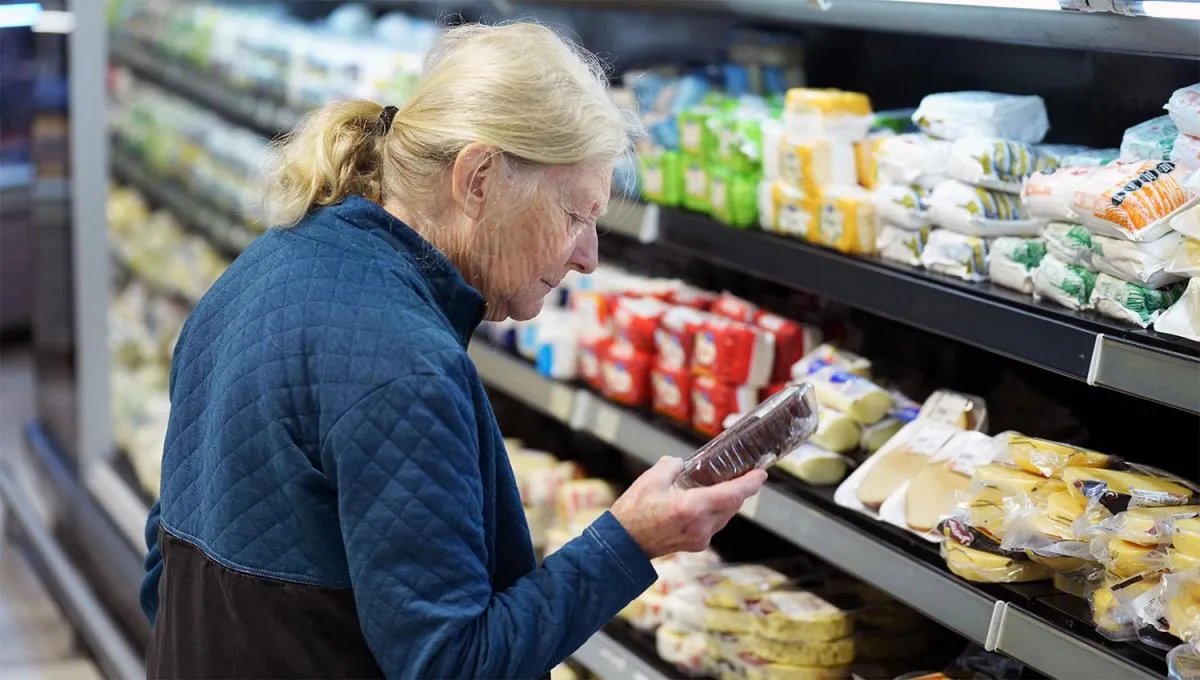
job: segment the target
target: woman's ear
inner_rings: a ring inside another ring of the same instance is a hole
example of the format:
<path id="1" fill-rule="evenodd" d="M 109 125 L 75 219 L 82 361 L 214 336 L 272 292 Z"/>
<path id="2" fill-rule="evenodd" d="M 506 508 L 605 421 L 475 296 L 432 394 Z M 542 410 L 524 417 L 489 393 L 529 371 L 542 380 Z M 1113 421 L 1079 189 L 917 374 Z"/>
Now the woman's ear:
<path id="1" fill-rule="evenodd" d="M 483 216 L 487 194 L 499 180 L 500 161 L 499 152 L 495 147 L 482 143 L 470 143 L 457 154 L 452 168 L 451 185 L 453 199 L 467 218 L 478 220 Z"/>

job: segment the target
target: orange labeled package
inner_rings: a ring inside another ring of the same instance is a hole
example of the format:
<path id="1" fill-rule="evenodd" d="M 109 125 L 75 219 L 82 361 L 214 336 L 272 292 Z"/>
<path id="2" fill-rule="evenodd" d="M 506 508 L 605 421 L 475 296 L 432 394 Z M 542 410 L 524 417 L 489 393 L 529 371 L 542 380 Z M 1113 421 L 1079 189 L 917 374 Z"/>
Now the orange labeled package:
<path id="1" fill-rule="evenodd" d="M 1071 207 L 1085 227 L 1100 235 L 1140 242 L 1157 240 L 1170 230 L 1169 219 L 1178 211 L 1192 202 L 1193 198 L 1180 184 L 1175 164 L 1164 161 L 1146 161 L 1126 164 L 1116 163 L 1096 168 L 1086 177 L 1079 179 L 1071 199 Z"/>

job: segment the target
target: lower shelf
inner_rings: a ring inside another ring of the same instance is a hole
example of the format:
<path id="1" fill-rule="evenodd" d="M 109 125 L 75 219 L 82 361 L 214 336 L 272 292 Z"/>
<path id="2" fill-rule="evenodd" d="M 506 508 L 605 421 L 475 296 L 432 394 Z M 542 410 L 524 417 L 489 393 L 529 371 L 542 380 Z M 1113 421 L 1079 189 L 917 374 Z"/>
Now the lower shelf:
<path id="1" fill-rule="evenodd" d="M 1135 644 L 1108 644 L 1091 632 L 1091 623 L 1051 604 L 1057 591 L 1045 585 L 979 587 L 948 573 L 934 546 L 903 531 L 842 509 L 832 502 L 833 488 L 812 488 L 785 474 L 772 472 L 769 484 L 743 507 L 742 515 L 839 569 L 881 589 L 934 620 L 991 651 L 1001 651 L 1052 677 L 1126 678 L 1161 678 L 1166 668 L 1162 654 Z M 614 405 L 584 389 L 573 388 L 541 376 L 527 362 L 482 342 L 475 342 L 469 351 L 484 382 L 537 410 L 553 416 L 574 429 L 590 434 L 648 465 L 664 455 L 687 457 L 698 447 L 699 442 L 643 414 Z"/>
<path id="2" fill-rule="evenodd" d="M 684 676 L 656 657 L 653 645 L 646 634 L 638 633 L 624 623 L 614 622 L 590 638 L 571 658 L 604 680 L 628 679 L 633 680 L 670 680 Z"/>

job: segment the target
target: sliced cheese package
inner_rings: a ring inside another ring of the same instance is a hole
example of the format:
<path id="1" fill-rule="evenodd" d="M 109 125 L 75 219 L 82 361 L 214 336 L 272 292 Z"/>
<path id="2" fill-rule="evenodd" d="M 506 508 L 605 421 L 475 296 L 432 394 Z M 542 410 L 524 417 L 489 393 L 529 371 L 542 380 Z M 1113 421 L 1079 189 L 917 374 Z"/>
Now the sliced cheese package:
<path id="1" fill-rule="evenodd" d="M 652 563 L 658 575 L 656 582 L 651 586 L 651 590 L 667 595 L 675 591 L 695 583 L 700 577 L 718 567 L 721 562 L 720 556 L 710 548 L 696 553 L 681 552 L 655 559 Z"/>
<path id="2" fill-rule="evenodd" d="M 1014 432 L 1006 432 L 996 436 L 995 441 L 997 445 L 1004 448 L 1004 455 L 1016 465 L 1027 472 L 1047 477 L 1060 477 L 1068 467 L 1106 468 L 1120 461 L 1115 457 L 1086 449 L 1029 436 Z"/>
<path id="3" fill-rule="evenodd" d="M 792 379 L 800 381 L 806 380 L 812 375 L 825 368 L 832 367 L 866 378 L 870 375 L 871 364 L 870 360 L 837 347 L 831 344 L 822 344 L 805 356 L 792 367 L 791 371 Z"/>
<path id="4" fill-rule="evenodd" d="M 1037 172 L 1053 168 L 1058 164 L 1055 157 L 1041 151 L 1034 145 L 991 137 L 970 136 L 957 139 L 952 145 L 947 171 L 952 178 L 979 187 L 1016 194 L 1021 190 L 1023 180 Z"/>
<path id="5" fill-rule="evenodd" d="M 876 235 L 876 248 L 880 257 L 885 260 L 913 267 L 922 267 L 921 256 L 927 242 L 931 230 L 927 227 L 913 230 L 906 229 L 890 224 L 881 224 Z"/>
<path id="6" fill-rule="evenodd" d="M 882 449 L 872 456 L 838 487 L 834 499 L 837 504 L 874 516 L 885 502 L 931 461 L 931 457 L 935 454 L 961 430 L 935 421 L 918 419 L 903 427 Z"/>
<path id="7" fill-rule="evenodd" d="M 1163 576 L 1162 591 L 1163 616 L 1166 620 L 1167 628 L 1170 633 L 1195 649 L 1200 648 L 1200 569 L 1191 571 L 1171 574 Z"/>
<path id="8" fill-rule="evenodd" d="M 1122 280 L 1104 273 L 1098 273 L 1089 299 L 1088 306 L 1103 315 L 1145 328 L 1149 327 L 1155 320 L 1178 300 L 1182 293 L 1182 287 L 1171 287 L 1161 290 L 1151 289 L 1139 284 Z"/>
<path id="9" fill-rule="evenodd" d="M 994 240 L 987 257 L 989 279 L 995 284 L 1027 294 L 1033 293 L 1033 278 L 1034 272 L 1046 254 L 1046 246 L 1044 240 L 1037 238 L 1001 237 Z"/>
<path id="10" fill-rule="evenodd" d="M 977 549 L 963 545 L 951 537 L 941 543 L 941 552 L 950 571 L 956 575 L 969 581 L 984 583 L 1016 583 L 1052 579 L 1053 572 L 1048 567 L 1029 560 L 1023 556 L 1010 556 Z"/>
<path id="11" fill-rule="evenodd" d="M 989 239 L 962 234 L 945 229 L 933 229 L 920 257 L 922 266 L 933 272 L 955 277 L 968 281 L 979 282 L 987 280 L 987 265 L 986 260 L 989 247 Z"/>
<path id="12" fill-rule="evenodd" d="M 980 431 L 987 428 L 987 412 L 986 403 L 982 397 L 954 392 L 949 390 L 936 390 L 924 401 L 916 417 L 940 422 L 960 429 Z"/>
<path id="13" fill-rule="evenodd" d="M 744 649 L 757 658 L 788 666 L 815 667 L 826 668 L 846 666 L 854 660 L 855 650 L 853 638 L 847 637 L 825 642 L 793 639 L 788 641 L 779 641 L 755 635 L 743 639 Z"/>
<path id="14" fill-rule="evenodd" d="M 808 236 L 810 241 L 843 252 L 854 254 L 874 254 L 876 247 L 876 222 L 873 204 L 869 193 L 857 185 L 851 186 L 838 185 L 826 187 L 822 192 L 818 219 Z"/>
<path id="15" fill-rule="evenodd" d="M 1142 465 L 1126 464 L 1123 469 L 1107 469 L 1074 467 L 1066 469 L 1063 473 L 1062 478 L 1071 494 L 1080 502 L 1099 505 L 1113 515 L 1131 508 L 1173 506 L 1200 504 L 1200 491 L 1196 484 L 1161 470 Z"/>
<path id="16" fill-rule="evenodd" d="M 1176 166 L 1168 161 L 1148 161 L 1143 163 L 1117 164 L 1095 168 L 1075 187 L 1071 205 L 1080 222 L 1095 234 L 1141 242 L 1158 240 L 1170 230 L 1170 219 L 1195 200 L 1180 184 Z"/>
<path id="17" fill-rule="evenodd" d="M 1009 498 L 1000 549 L 1006 551 L 1023 551 L 1032 560 L 1058 573 L 1071 573 L 1079 571 L 1092 562 L 1092 551 L 1089 542 L 1077 536 L 1073 523 L 1074 518 L 1063 518 L 1062 502 L 1073 503 L 1072 499 L 1064 490 L 1047 496 L 1020 496 Z"/>
<path id="18" fill-rule="evenodd" d="M 1188 283 L 1181 297 L 1169 308 L 1156 319 L 1153 325 L 1157 332 L 1185 338 L 1193 341 L 1200 342 L 1200 278 L 1192 278 Z"/>
<path id="19" fill-rule="evenodd" d="M 1200 518 L 1188 518 L 1186 519 L 1177 519 L 1172 522 L 1170 531 L 1172 544 L 1176 550 L 1200 560 Z"/>
<path id="20" fill-rule="evenodd" d="M 876 423 L 887 415 L 892 403 L 890 394 L 867 379 L 861 376 L 834 366 L 829 366 L 814 373 L 809 379 L 815 390 L 816 396 L 822 406 L 840 411 L 858 423 L 865 425 Z"/>
<path id="21" fill-rule="evenodd" d="M 776 462 L 777 468 L 813 486 L 828 486 L 836 484 L 845 478 L 848 468 L 848 462 L 845 456 L 822 448 L 812 442 L 806 442 Z"/>
<path id="22" fill-rule="evenodd" d="M 1031 218 L 1027 216 L 1017 196 L 973 186 L 956 180 L 948 180 L 935 187 L 927 200 L 929 217 L 936 226 L 963 234 L 983 237 L 1016 236 L 1035 237 L 1048 222 L 1043 218 Z"/>
<path id="23" fill-rule="evenodd" d="M 676 667 L 686 675 L 696 677 L 703 676 L 708 668 L 707 639 L 703 632 L 675 628 L 665 625 L 659 627 L 656 633 L 656 650 L 660 658 Z"/>
<path id="24" fill-rule="evenodd" d="M 854 629 L 853 617 L 811 592 L 781 590 L 745 599 L 746 608 L 754 615 L 752 632 L 756 636 L 770 640 L 788 643 L 806 642 L 829 642 L 846 638 Z M 807 665 L 830 665 L 826 664 L 802 664 Z"/>
<path id="25" fill-rule="evenodd" d="M 723 567 L 712 570 L 698 578 L 697 582 L 705 591 L 704 604 L 709 607 L 741 611 L 745 597 L 758 596 L 786 585 L 792 579 L 780 571 L 761 564 L 743 564 Z"/>
<path id="26" fill-rule="evenodd" d="M 958 431 L 945 442 L 911 478 L 884 502 L 879 511 L 880 519 L 913 532 L 932 542 L 939 542 L 944 536 L 936 530 L 942 520 L 956 513 L 959 502 L 970 494 L 972 483 L 972 473 L 975 467 L 988 461 L 993 449 L 990 436 L 974 431 Z"/>
<path id="27" fill-rule="evenodd" d="M 1091 294 L 1097 275 L 1095 271 L 1082 266 L 1064 263 L 1051 255 L 1047 254 L 1033 276 L 1033 296 L 1035 300 L 1047 299 L 1073 310 L 1090 309 Z"/>

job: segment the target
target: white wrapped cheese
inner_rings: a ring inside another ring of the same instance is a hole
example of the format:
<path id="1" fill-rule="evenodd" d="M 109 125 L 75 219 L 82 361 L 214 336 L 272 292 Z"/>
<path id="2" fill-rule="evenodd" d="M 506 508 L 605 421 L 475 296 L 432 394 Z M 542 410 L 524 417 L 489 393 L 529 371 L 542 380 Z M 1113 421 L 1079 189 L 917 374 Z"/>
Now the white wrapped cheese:
<path id="1" fill-rule="evenodd" d="M 815 390 L 820 403 L 823 407 L 840 411 L 858 423 L 865 426 L 879 421 L 887 414 L 892 402 L 889 394 L 866 378 L 833 366 L 816 371 L 809 379 Z"/>
<path id="2" fill-rule="evenodd" d="M 1013 193 L 1020 192 L 1023 180 L 1038 172 L 1056 167 L 1057 161 L 1053 156 L 1042 152 L 1034 145 L 996 138 L 971 136 L 958 139 L 952 144 L 947 172 L 952 178 L 968 184 L 992 190 Z"/>
<path id="3" fill-rule="evenodd" d="M 884 183 L 903 186 L 919 186 L 929 190 L 946 179 L 945 168 L 949 158 L 951 143 L 920 134 L 902 134 L 881 139 L 878 143 L 875 154 L 879 179 Z"/>
<path id="4" fill-rule="evenodd" d="M 995 284 L 1028 294 L 1033 292 L 1033 273 L 1046 254 L 1046 245 L 1042 239 L 1025 239 L 1014 237 L 1002 237 L 996 239 L 992 244 L 987 257 L 989 279 Z"/>
<path id="5" fill-rule="evenodd" d="M 1122 139 L 1119 159 L 1121 163 L 1133 163 L 1143 161 L 1156 161 L 1169 160 L 1172 148 L 1179 131 L 1169 116 L 1165 115 L 1134 125 L 1126 130 Z"/>
<path id="6" fill-rule="evenodd" d="M 1174 290 L 1153 290 L 1137 284 L 1121 280 L 1104 273 L 1099 273 L 1090 296 L 1089 305 L 1101 314 L 1146 328 L 1162 313 L 1174 303 L 1178 296 Z"/>
<path id="7" fill-rule="evenodd" d="M 1193 278 L 1188 283 L 1182 297 L 1178 300 L 1154 322 L 1154 329 L 1158 332 L 1177 336 L 1200 342 L 1200 278 Z"/>
<path id="8" fill-rule="evenodd" d="M 1177 128 L 1181 133 L 1200 137 L 1200 82 L 1178 89 L 1172 94 L 1164 108 Z"/>
<path id="9" fill-rule="evenodd" d="M 955 140 L 971 136 L 995 137 L 1033 144 L 1041 143 L 1050 126 L 1044 102 L 1040 96 L 1026 96 L 986 92 L 967 91 L 932 94 L 924 97 L 913 116 L 914 123 L 926 133 L 942 139 Z"/>
<path id="10" fill-rule="evenodd" d="M 938 185 L 928 197 L 929 216 L 934 225 L 963 234 L 986 237 L 1009 236 L 1037 236 L 1046 223 L 1045 219 L 1027 217 L 1018 197 L 1012 194 L 994 191 L 969 185 L 957 180 L 949 180 Z"/>
<path id="11" fill-rule="evenodd" d="M 930 222 L 927 212 L 927 202 L 929 191 L 918 186 L 906 185 L 884 185 L 877 188 L 872 195 L 875 212 L 880 224 L 889 224 L 905 229 L 914 230 L 930 226 Z"/>
<path id="12" fill-rule="evenodd" d="M 1176 232 L 1169 232 L 1154 241 L 1137 242 L 1094 235 L 1083 226 L 1057 222 L 1049 224 L 1043 232 L 1049 253 L 1065 263 L 1078 265 L 1150 288 L 1158 288 L 1180 280 L 1179 274 L 1167 271 L 1167 264 L 1184 245 L 1184 237 Z"/>
<path id="13" fill-rule="evenodd" d="M 921 256 L 929 237 L 931 230 L 927 227 L 911 230 L 888 224 L 883 224 L 879 230 L 876 239 L 876 244 L 880 257 L 886 260 L 914 267 L 922 267 Z"/>
<path id="14" fill-rule="evenodd" d="M 988 240 L 977 236 L 970 236 L 943 229 L 934 229 L 930 234 L 929 239 L 921 255 L 921 263 L 927 269 L 934 272 L 951 276 L 968 281 L 987 281 L 987 264 L 986 260 L 989 246 Z"/>
<path id="15" fill-rule="evenodd" d="M 1182 169 L 1193 170 L 1200 170 L 1200 137 L 1180 133 L 1175 139 L 1169 159 Z"/>
<path id="16" fill-rule="evenodd" d="M 1034 274 L 1034 299 L 1049 299 L 1065 307 L 1076 310 L 1089 308 L 1091 295 L 1097 275 L 1095 271 L 1079 265 L 1067 264 L 1050 255 L 1046 255 Z"/>

